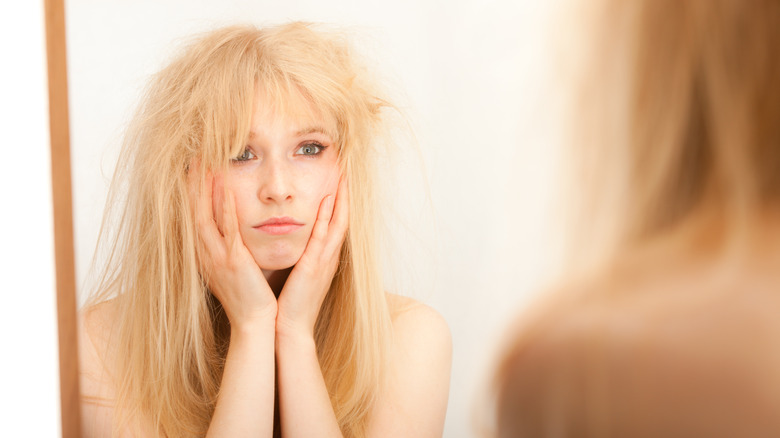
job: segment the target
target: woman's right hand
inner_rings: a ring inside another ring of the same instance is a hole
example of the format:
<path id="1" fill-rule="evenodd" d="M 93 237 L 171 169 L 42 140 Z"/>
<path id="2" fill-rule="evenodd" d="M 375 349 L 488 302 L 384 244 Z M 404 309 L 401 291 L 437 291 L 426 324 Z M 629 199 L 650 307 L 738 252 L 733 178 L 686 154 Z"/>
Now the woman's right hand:
<path id="1" fill-rule="evenodd" d="M 214 197 L 215 186 L 219 177 L 215 177 L 210 171 L 206 171 L 202 190 L 200 186 L 202 167 L 200 161 L 196 160 L 191 164 L 188 176 L 190 202 L 195 222 L 198 261 L 200 272 L 209 288 L 222 305 L 233 329 L 240 328 L 264 321 L 275 320 L 277 309 L 277 301 L 261 270 L 241 238 L 233 193 L 224 188 L 224 196 Z"/>

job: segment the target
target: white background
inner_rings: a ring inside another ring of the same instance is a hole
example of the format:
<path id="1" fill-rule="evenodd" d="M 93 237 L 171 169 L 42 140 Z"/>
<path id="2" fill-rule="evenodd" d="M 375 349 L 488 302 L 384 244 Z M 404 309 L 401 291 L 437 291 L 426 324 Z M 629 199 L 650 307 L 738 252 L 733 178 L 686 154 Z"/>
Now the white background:
<path id="1" fill-rule="evenodd" d="M 3 63 L 0 73 L 0 134 L 2 149 L 0 160 L 0 275 L 2 282 L 0 332 L 0 436 L 56 437 L 60 435 L 59 383 L 51 184 L 44 16 L 43 1 L 25 1 L 6 8 L 0 13 L 0 35 Z"/>
<path id="2" fill-rule="evenodd" d="M 476 436 L 472 418 L 484 409 L 478 394 L 489 374 L 500 334 L 531 294 L 541 290 L 557 266 L 560 241 L 553 201 L 559 179 L 560 122 L 557 103 L 560 97 L 552 48 L 553 38 L 557 33 L 554 10 L 562 1 L 479 1 L 475 0 L 378 2 L 295 0 L 276 1 L 152 0 L 121 1 L 67 0 L 67 15 L 78 279 L 83 282 L 95 244 L 107 188 L 125 125 L 149 76 L 161 67 L 187 36 L 222 25 L 237 23 L 272 24 L 292 20 L 323 22 L 347 29 L 413 125 L 416 141 L 400 137 L 397 172 L 393 185 L 395 215 L 390 217 L 394 250 L 389 256 L 389 270 L 394 276 L 387 284 L 394 291 L 417 298 L 438 310 L 450 324 L 454 347 L 451 388 L 445 437 Z"/>

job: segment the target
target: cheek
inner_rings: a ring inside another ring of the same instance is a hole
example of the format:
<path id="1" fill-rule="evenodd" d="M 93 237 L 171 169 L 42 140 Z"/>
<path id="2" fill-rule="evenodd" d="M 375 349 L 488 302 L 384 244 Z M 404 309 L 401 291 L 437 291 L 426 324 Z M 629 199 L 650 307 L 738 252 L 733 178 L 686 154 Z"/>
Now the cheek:
<path id="1" fill-rule="evenodd" d="M 322 196 L 331 195 L 335 195 L 337 191 L 339 183 L 340 177 L 340 173 L 338 165 L 336 163 L 332 163 L 328 168 L 324 170 L 323 175 L 322 185 L 323 191 Z"/>
<path id="2" fill-rule="evenodd" d="M 335 194 L 337 190 L 339 181 L 339 171 L 338 166 L 323 166 L 317 169 L 304 171 L 295 176 L 298 182 L 297 187 L 299 194 L 304 196 L 309 200 L 315 200 L 320 201 L 326 196 L 330 194 Z"/>
<path id="3" fill-rule="evenodd" d="M 326 182 L 323 186 L 325 190 L 323 197 L 327 195 L 335 195 L 338 189 L 339 179 L 339 173 L 338 168 L 334 168 L 330 173 L 327 178 Z"/>
<path id="4" fill-rule="evenodd" d="M 318 172 L 312 172 L 305 175 L 301 175 L 301 181 L 306 183 L 299 185 L 299 195 L 301 195 L 301 200 L 305 203 L 308 214 L 314 217 L 318 214 L 319 209 L 324 198 L 329 195 L 335 195 L 338 189 L 339 177 L 338 167 L 331 168 L 320 168 Z"/>
<path id="5" fill-rule="evenodd" d="M 247 215 L 247 210 L 251 203 L 251 198 L 254 192 L 247 178 L 243 178 L 239 175 L 232 175 L 228 174 L 223 180 L 223 186 L 218 188 L 215 185 L 215 212 L 222 209 L 224 204 L 223 197 L 223 188 L 231 192 L 235 201 L 235 209 L 239 224 L 243 224 L 243 220 Z"/>

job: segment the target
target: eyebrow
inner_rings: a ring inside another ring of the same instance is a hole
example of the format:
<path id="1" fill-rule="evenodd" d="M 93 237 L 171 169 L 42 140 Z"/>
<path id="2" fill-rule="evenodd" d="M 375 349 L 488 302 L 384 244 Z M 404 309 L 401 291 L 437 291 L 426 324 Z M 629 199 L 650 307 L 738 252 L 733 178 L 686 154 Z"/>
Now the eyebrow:
<path id="1" fill-rule="evenodd" d="M 333 133 L 320 126 L 314 126 L 308 127 L 297 131 L 295 136 L 302 136 L 314 133 L 317 133 L 325 135 L 329 137 L 334 138 Z"/>
<path id="2" fill-rule="evenodd" d="M 294 133 L 295 137 L 303 136 L 314 133 L 325 135 L 331 138 L 331 139 L 335 139 L 335 135 L 330 131 L 320 126 L 310 126 L 312 127 L 307 127 L 299 130 Z M 254 139 L 257 135 L 253 129 L 249 134 L 249 140 Z"/>

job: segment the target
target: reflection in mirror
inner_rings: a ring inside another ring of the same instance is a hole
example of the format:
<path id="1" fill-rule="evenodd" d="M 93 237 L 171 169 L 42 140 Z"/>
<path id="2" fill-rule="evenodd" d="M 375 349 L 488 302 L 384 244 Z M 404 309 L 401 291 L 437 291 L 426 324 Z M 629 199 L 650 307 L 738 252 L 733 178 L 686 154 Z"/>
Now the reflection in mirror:
<path id="1" fill-rule="evenodd" d="M 194 39 L 153 78 L 128 127 L 109 196 L 106 233 L 100 237 L 98 254 L 106 260 L 83 312 L 82 388 L 85 435 L 102 436 L 112 433 L 153 436 L 233 436 L 244 433 L 295 436 L 360 436 L 442 434 L 448 393 L 451 352 L 449 329 L 439 314 L 415 300 L 383 291 L 374 219 L 379 216 L 375 193 L 376 158 L 386 156 L 376 135 L 385 131 L 386 112 L 392 109 L 341 36 L 299 21 L 261 29 L 246 25 L 219 28 Z"/>
<path id="2" fill-rule="evenodd" d="M 109 291 L 98 287 L 99 273 L 109 264 L 109 253 L 99 253 L 92 276 L 87 274 L 115 162 L 124 170 L 134 163 L 119 154 L 122 143 L 140 128 L 131 121 L 151 77 L 177 58 L 193 35 L 238 22 L 259 24 L 288 22 L 291 17 L 307 21 L 335 23 L 375 77 L 388 101 L 394 102 L 399 111 L 382 111 L 396 123 L 378 138 L 387 146 L 371 157 L 382 164 L 374 179 L 388 187 L 379 199 L 385 230 L 376 236 L 384 248 L 377 256 L 383 275 L 382 290 L 413 298 L 437 310 L 449 324 L 453 341 L 452 383 L 444 432 L 447 437 L 471 436 L 472 396 L 482 383 L 496 335 L 514 306 L 527 298 L 517 291 L 535 291 L 555 267 L 557 241 L 551 200 L 556 189 L 558 135 L 554 121 L 559 96 L 549 64 L 551 29 L 547 23 L 554 2 L 542 7 L 531 2 L 485 5 L 470 1 L 453 2 L 445 11 L 433 3 L 403 2 L 362 9 L 346 3 L 294 2 L 272 6 L 238 1 L 230 11 L 207 2 L 135 2 L 131 4 L 97 4 L 71 0 L 67 6 L 71 75 L 78 276 L 83 307 L 89 290 Z M 220 197 L 224 187 L 240 194 L 262 179 L 247 177 L 253 173 L 278 176 L 282 188 L 291 175 L 261 172 L 257 157 L 282 155 L 268 146 L 278 143 L 286 119 L 306 120 L 313 129 L 303 147 L 308 165 L 324 166 L 322 179 L 337 194 L 338 182 L 327 176 L 329 155 L 339 150 L 339 133 L 327 112 L 307 103 L 309 96 L 288 85 L 259 96 L 254 92 L 243 95 L 246 134 L 255 119 L 275 128 L 258 134 L 241 149 L 228 138 L 241 133 L 224 131 L 212 141 L 232 146 L 197 162 L 222 178 L 212 188 L 212 202 L 232 204 L 241 220 L 246 198 Z M 151 171 L 137 183 L 185 199 L 187 172 L 170 166 L 163 175 Z M 174 246 L 187 243 L 162 230 L 158 238 L 144 242 L 137 234 L 125 243 Z M 167 304 L 154 307 L 158 324 L 166 318 L 184 326 L 188 320 L 175 316 L 184 309 Z M 286 104 L 271 117 L 245 109 L 254 100 Z M 92 323 L 100 336 L 122 336 L 104 328 L 118 320 L 96 311 Z M 367 207 L 355 199 L 362 188 L 349 181 L 350 206 Z M 194 147 L 181 153 L 179 164 L 185 166 L 197 155 Z M 423 320 L 439 321 L 424 307 L 412 306 Z M 197 173 L 198 189 L 207 188 L 208 172 Z M 131 204 L 119 197 L 111 206 L 120 212 Z M 213 343 L 225 345 L 226 333 L 215 331 Z M 172 178 L 177 184 L 153 185 L 154 178 Z M 149 259 L 135 259 L 130 263 L 148 267 Z M 427 390 L 415 398 L 426 399 L 438 390 Z M 221 237 L 226 229 L 221 221 L 214 220 Z M 114 398 L 110 392 L 91 394 L 98 398 Z M 147 213 L 148 226 L 160 218 Z M 81 354 L 111 354 L 94 349 Z M 272 288 L 279 275 L 267 279 Z M 268 218 L 256 218 L 254 225 L 260 225 Z M 280 213 L 301 222 L 293 213 Z M 214 388 L 198 388 L 204 395 Z M 286 89 L 291 99 L 280 99 Z M 130 348 L 118 341 L 115 348 Z M 264 255 L 250 252 L 253 260 Z"/>

